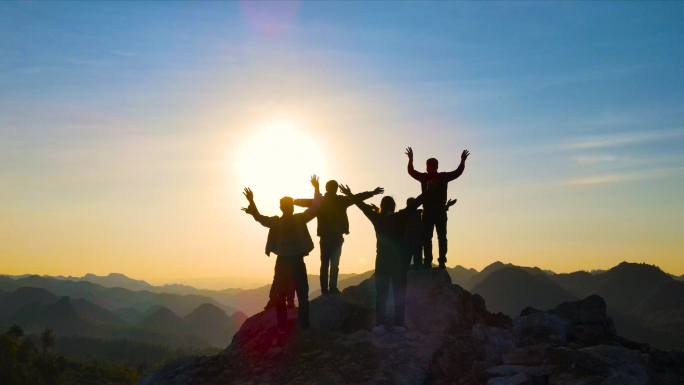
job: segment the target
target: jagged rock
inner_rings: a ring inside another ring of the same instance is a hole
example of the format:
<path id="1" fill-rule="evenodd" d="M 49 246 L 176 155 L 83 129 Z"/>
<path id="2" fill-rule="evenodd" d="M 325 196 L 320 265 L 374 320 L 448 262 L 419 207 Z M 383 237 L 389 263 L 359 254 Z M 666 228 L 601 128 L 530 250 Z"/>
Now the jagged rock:
<path id="1" fill-rule="evenodd" d="M 528 306 L 521 311 L 520 316 L 525 316 L 541 312 L 541 310 L 536 309 L 530 306 Z"/>
<path id="2" fill-rule="evenodd" d="M 479 324 L 474 326 L 472 329 L 472 337 L 477 340 L 482 341 L 484 350 L 484 357 L 483 362 L 486 368 L 498 365 L 502 363 L 502 356 L 516 348 L 514 337 L 508 330 Z"/>
<path id="3" fill-rule="evenodd" d="M 545 342 L 561 345 L 566 345 L 571 342 L 585 346 L 603 343 L 611 339 L 616 334 L 614 324 L 611 318 L 607 316 L 605 302 L 600 296 L 592 295 L 581 301 L 565 302 L 551 310 L 518 317 L 513 321 L 513 332 L 520 345 L 532 345 Z"/>
<path id="4" fill-rule="evenodd" d="M 497 377 L 511 377 L 523 373 L 535 377 L 540 377 L 548 375 L 554 372 L 555 366 L 535 366 L 513 365 L 501 365 L 486 369 L 485 374 L 488 378 Z"/>
<path id="5" fill-rule="evenodd" d="M 523 365 L 534 366 L 541 365 L 548 351 L 552 347 L 548 344 L 539 344 L 534 346 L 521 347 L 503 355 L 503 363 L 506 365 Z"/>
<path id="6" fill-rule="evenodd" d="M 408 275 L 409 283 L 407 288 L 405 322 L 407 327 L 411 330 L 426 333 L 447 333 L 467 329 L 478 323 L 506 326 L 512 323 L 509 317 L 502 315 L 493 315 L 486 310 L 484 299 L 480 296 L 474 295 L 457 285 L 452 285 L 450 275 L 443 269 L 427 269 L 429 270 L 409 271 Z M 374 319 L 375 299 L 375 286 L 373 277 L 356 286 L 345 289 L 340 298 L 345 301 L 363 306 L 371 312 L 369 323 Z M 390 318 L 393 313 L 392 301 L 388 307 L 388 314 Z M 370 323 L 368 327 L 374 326 Z"/>
<path id="7" fill-rule="evenodd" d="M 599 345 L 576 350 L 562 347 L 554 350 L 551 354 L 551 362 L 560 364 L 565 369 L 551 375 L 549 379 L 550 384 L 564 385 L 577 384 L 608 384 L 612 385 L 625 384 L 649 384 L 654 383 L 651 379 L 647 363 L 642 356 L 641 352 L 618 346 Z M 680 377 L 670 384 L 681 384 L 684 379 Z M 656 382 L 660 384 L 667 384 L 667 382 Z"/>
<path id="8" fill-rule="evenodd" d="M 246 320 L 228 348 L 216 356 L 187 358 L 171 364 L 139 381 L 138 385 L 222 384 L 404 384 L 465 385 L 504 384 L 526 385 L 549 384 L 684 384 L 684 353 L 659 351 L 651 347 L 631 342 L 614 335 L 612 324 L 605 314 L 605 305 L 600 298 L 561 304 L 553 310 L 518 317 L 512 330 L 494 326 L 511 324 L 511 320 L 488 313 L 483 298 L 452 284 L 445 272 L 434 268 L 409 274 L 408 299 L 406 317 L 409 333 L 378 335 L 370 331 L 375 315 L 375 294 L 373 278 L 347 289 L 339 296 L 324 296 L 311 301 L 311 330 L 301 332 L 297 327 L 296 308 L 288 311 L 288 327 L 284 335 L 278 334 L 274 309 L 262 312 Z M 598 340 L 612 345 L 588 346 Z"/>
<path id="9" fill-rule="evenodd" d="M 375 286 L 373 278 L 366 280 L 359 285 L 347 288 L 338 296 L 323 296 L 310 301 L 310 331 L 300 332 L 296 327 L 297 309 L 288 310 L 288 331 L 282 336 L 277 333 L 275 310 L 269 309 L 246 320 L 228 348 L 217 356 L 195 364 L 185 362 L 168 366 L 161 371 L 141 380 L 140 384 L 173 384 L 190 383 L 195 380 L 208 384 L 250 382 L 255 383 L 376 383 L 384 381 L 388 383 L 423 384 L 428 377 L 441 378 L 457 378 L 470 373 L 476 344 L 470 336 L 471 326 L 476 325 L 486 327 L 487 320 L 511 324 L 510 318 L 498 318 L 487 311 L 483 298 L 474 295 L 451 283 L 448 273 L 441 269 L 410 271 L 407 293 L 406 325 L 410 332 L 403 335 L 391 333 L 376 335 L 368 330 L 375 324 Z M 394 310 L 390 304 L 388 311 L 390 318 Z M 512 342 L 512 336 L 508 333 L 508 340 Z"/>
<path id="10" fill-rule="evenodd" d="M 531 383 L 531 377 L 525 373 L 519 373 L 515 375 L 510 377 L 499 377 L 491 378 L 487 383 L 487 385 L 523 385 Z"/>

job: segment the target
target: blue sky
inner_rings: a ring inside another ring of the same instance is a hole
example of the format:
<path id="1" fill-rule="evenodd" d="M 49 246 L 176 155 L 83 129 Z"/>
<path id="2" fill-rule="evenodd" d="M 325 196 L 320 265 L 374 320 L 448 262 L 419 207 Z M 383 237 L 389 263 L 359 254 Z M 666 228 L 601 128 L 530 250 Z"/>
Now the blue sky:
<path id="1" fill-rule="evenodd" d="M 412 145 L 418 166 L 431 155 L 440 159 L 445 170 L 455 167 L 464 147 L 473 153 L 464 176 L 449 189 L 460 201 L 450 223 L 450 263 L 480 268 L 496 260 L 566 271 L 609 267 L 623 260 L 645 261 L 682 275 L 684 144 L 684 4 L 676 2 L 418 2 L 200 2 L 2 2 L 0 8 L 0 208 L 5 235 L 0 237 L 0 256 L 38 262 L 15 262 L 7 273 L 24 273 L 45 265 L 45 273 L 110 272 L 125 266 L 129 274 L 162 281 L 183 276 L 230 275 L 233 269 L 254 276 L 268 275 L 269 260 L 260 257 L 264 233 L 233 209 L 243 204 L 239 192 L 246 182 L 227 164 L 259 122 L 277 116 L 294 115 L 327 153 L 325 178 L 336 178 L 362 190 L 382 185 L 400 201 L 417 193 L 418 186 L 405 174 L 404 147 Z M 351 273 L 369 269 L 357 256 L 372 260 L 372 233 L 365 219 L 355 213 L 346 249 L 352 255 L 342 267 Z M 227 256 L 231 250 L 255 254 L 253 265 Z M 203 266 L 189 270 L 184 261 L 200 257 Z M 167 270 L 152 269 L 158 261 L 169 261 Z M 134 264 L 142 258 L 150 258 L 149 267 Z"/>

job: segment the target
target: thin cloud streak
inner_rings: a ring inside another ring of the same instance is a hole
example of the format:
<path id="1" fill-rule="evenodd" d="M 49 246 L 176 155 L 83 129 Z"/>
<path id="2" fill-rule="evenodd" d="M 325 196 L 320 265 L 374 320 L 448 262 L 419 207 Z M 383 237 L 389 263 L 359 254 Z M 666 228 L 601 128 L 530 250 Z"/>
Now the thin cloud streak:
<path id="1" fill-rule="evenodd" d="M 599 175 L 571 180 L 560 183 L 561 185 L 570 186 L 581 186 L 614 183 L 632 182 L 633 181 L 662 178 L 684 175 L 684 167 L 679 168 L 663 169 L 657 169 L 645 171 Z"/>
<path id="2" fill-rule="evenodd" d="M 585 137 L 577 139 L 574 143 L 563 145 L 561 149 L 569 150 L 584 149 L 590 149 L 625 146 L 647 142 L 655 142 L 684 137 L 684 130 L 676 130 L 678 131 L 654 132 L 649 133 L 644 132 L 625 134 L 603 136 Z"/>

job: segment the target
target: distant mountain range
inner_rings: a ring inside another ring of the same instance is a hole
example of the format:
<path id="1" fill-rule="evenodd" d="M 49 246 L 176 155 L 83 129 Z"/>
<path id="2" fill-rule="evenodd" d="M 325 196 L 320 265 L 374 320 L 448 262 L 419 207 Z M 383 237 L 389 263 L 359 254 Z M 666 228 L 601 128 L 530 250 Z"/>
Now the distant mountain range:
<path id="1" fill-rule="evenodd" d="M 641 342 L 647 342 L 662 348 L 684 348 L 684 282 L 664 272 L 656 266 L 624 262 L 608 270 L 588 272 L 582 271 L 560 274 L 549 274 L 538 268 L 521 267 L 497 262 L 470 277 L 462 286 L 485 297 L 488 310 L 503 312 L 513 317 L 518 315 L 527 306 L 541 310 L 547 310 L 562 302 L 581 299 L 595 293 L 605 299 L 609 314 L 614 320 L 619 333 L 630 339 Z"/>
<path id="2" fill-rule="evenodd" d="M 209 297 L 198 295 L 185 295 L 151 292 L 146 290 L 134 291 L 118 287 L 111 288 L 87 281 L 76 281 L 36 276 L 17 278 L 0 277 L 0 326 L 4 327 L 13 324 L 21 325 L 28 333 L 41 333 L 47 326 L 61 336 L 80 336 L 110 339 L 127 339 L 132 341 L 180 347 L 191 347 L 226 346 L 247 315 Z"/>
<path id="3" fill-rule="evenodd" d="M 56 321 L 61 317 L 71 320 L 76 327 L 69 328 L 63 323 L 65 331 L 84 330 L 93 335 L 92 324 L 107 325 L 117 328 L 117 335 L 124 335 L 123 329 L 145 341 L 156 341 L 162 338 L 144 334 L 141 330 L 162 335 L 173 335 L 179 344 L 194 338 L 215 346 L 223 346 L 234 332 L 233 328 L 245 317 L 258 313 L 268 301 L 270 284 L 248 290 L 236 289 L 214 290 L 198 289 L 185 285 L 153 286 L 144 281 L 131 279 L 121 274 L 102 276 L 88 274 L 83 277 L 0 276 L 0 323 L 7 323 L 10 319 L 38 327 L 37 320 Z M 454 283 L 485 298 L 488 309 L 515 316 L 528 307 L 544 310 L 552 308 L 561 302 L 582 299 L 594 293 L 603 297 L 620 333 L 631 339 L 651 343 L 661 347 L 684 347 L 684 276 L 671 276 L 655 266 L 623 262 L 611 269 L 557 274 L 551 271 L 496 262 L 479 271 L 461 266 L 447 269 Z M 360 274 L 341 274 L 338 285 L 340 290 L 357 284 L 372 276 L 373 270 Z M 319 276 L 309 275 L 309 299 L 320 296 Z M 71 297 L 68 302 L 73 311 L 66 309 L 65 296 Z"/>

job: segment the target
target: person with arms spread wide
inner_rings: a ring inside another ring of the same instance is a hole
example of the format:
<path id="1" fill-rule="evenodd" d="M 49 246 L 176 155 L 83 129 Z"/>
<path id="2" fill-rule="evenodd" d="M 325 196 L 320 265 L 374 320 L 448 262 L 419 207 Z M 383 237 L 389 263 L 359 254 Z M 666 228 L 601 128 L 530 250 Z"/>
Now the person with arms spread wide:
<path id="1" fill-rule="evenodd" d="M 337 284 L 339 271 L 339 263 L 345 234 L 349 234 L 349 222 L 346 210 L 354 203 L 351 199 L 345 196 L 337 194 L 338 184 L 335 180 L 331 180 L 326 183 L 326 192 L 323 196 L 320 207 L 317 213 L 317 234 L 320 238 L 321 265 L 320 274 L 321 294 L 340 294 Z M 385 191 L 379 187 L 372 191 L 356 194 L 356 199 L 365 200 Z M 294 204 L 298 206 L 309 207 L 312 203 L 312 199 L 295 199 Z M 328 280 L 328 271 L 331 273 Z"/>

